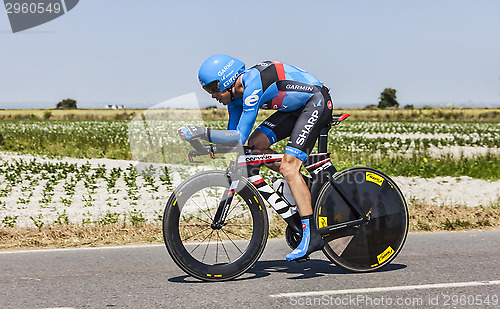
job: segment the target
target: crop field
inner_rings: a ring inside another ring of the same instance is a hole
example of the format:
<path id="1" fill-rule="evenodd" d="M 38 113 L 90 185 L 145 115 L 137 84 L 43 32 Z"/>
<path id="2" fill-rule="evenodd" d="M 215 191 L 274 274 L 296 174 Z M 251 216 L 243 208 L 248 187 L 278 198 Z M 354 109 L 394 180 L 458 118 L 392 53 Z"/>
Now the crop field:
<path id="1" fill-rule="evenodd" d="M 500 108 L 480 108 L 476 109 L 466 108 L 434 108 L 430 107 L 421 109 L 405 109 L 389 110 L 357 109 L 335 108 L 335 113 L 351 113 L 354 120 L 387 121 L 402 121 L 406 120 L 419 121 L 425 120 L 432 121 L 500 121 Z M 49 109 L 43 110 L 4 110 L 0 109 L 0 120 L 82 120 L 130 120 L 142 113 L 146 110 L 140 109 L 94 109 L 60 110 Z M 167 112 L 178 118 L 186 119 L 201 112 L 204 119 L 227 119 L 227 111 L 223 109 L 219 109 L 212 106 L 200 111 L 196 110 L 182 109 L 172 109 Z M 258 120 L 263 120 L 274 112 L 266 109 L 259 112 Z"/>
<path id="2" fill-rule="evenodd" d="M 334 162 L 340 169 L 359 165 L 363 165 L 381 169 L 390 175 L 403 176 L 435 177 L 440 176 L 468 176 L 481 179 L 498 180 L 500 176 L 500 122 L 481 121 L 456 122 L 408 121 L 352 121 L 348 120 L 330 130 L 329 148 Z M 190 146 L 180 141 L 175 134 L 176 129 L 195 120 L 151 120 L 147 122 L 147 130 L 140 123 L 123 120 L 107 121 L 90 120 L 80 121 L 5 120 L 0 123 L 0 150 L 23 154 L 45 155 L 52 157 L 103 158 L 127 160 L 137 159 L 134 149 L 154 146 L 158 148 L 152 159 L 143 154 L 139 156 L 149 162 L 164 163 L 181 163 L 185 160 Z M 225 128 L 225 120 L 206 120 L 206 125 L 212 128 L 221 129 Z M 284 151 L 286 140 L 275 144 L 274 149 L 280 152 Z M 158 156 L 161 147 L 170 153 Z"/>
<path id="3" fill-rule="evenodd" d="M 147 232 L 148 241 L 161 241 L 159 230 L 165 204 L 173 188 L 184 179 L 201 170 L 211 161 L 212 167 L 218 162 L 207 158 L 202 166 L 187 165 L 189 145 L 179 140 L 174 133 L 177 128 L 187 124 L 203 124 L 202 120 L 184 119 L 172 112 L 168 117 L 135 118 L 135 120 L 114 120 L 90 119 L 80 120 L 28 119 L 5 119 L 0 121 L 0 238 L 18 243 L 4 246 L 30 246 L 37 234 L 49 235 L 55 228 L 78 240 L 74 234 L 77 229 L 90 230 L 104 241 L 112 232 L 101 233 L 108 229 L 128 234 L 153 225 L 156 232 Z M 394 178 L 441 179 L 447 183 L 452 179 L 474 179 L 481 182 L 481 187 L 498 184 L 500 177 L 500 125 L 499 121 L 483 120 L 455 121 L 358 120 L 354 117 L 331 129 L 329 137 L 329 147 L 334 165 L 339 169 L 362 165 L 377 168 Z M 416 196 L 406 196 L 412 210 L 412 230 L 428 230 L 495 227 L 500 225 L 500 192 L 492 192 L 489 200 L 472 204 L 466 202 L 429 204 Z M 213 129 L 224 129 L 227 121 L 208 118 L 203 122 Z M 282 237 L 283 226 L 273 226 L 271 235 Z M 272 147 L 279 152 L 283 152 L 287 141 L 281 141 Z M 133 167 L 138 161 L 155 164 L 149 167 L 143 164 L 141 171 Z M 454 217 L 448 217 L 446 213 L 453 213 Z"/>

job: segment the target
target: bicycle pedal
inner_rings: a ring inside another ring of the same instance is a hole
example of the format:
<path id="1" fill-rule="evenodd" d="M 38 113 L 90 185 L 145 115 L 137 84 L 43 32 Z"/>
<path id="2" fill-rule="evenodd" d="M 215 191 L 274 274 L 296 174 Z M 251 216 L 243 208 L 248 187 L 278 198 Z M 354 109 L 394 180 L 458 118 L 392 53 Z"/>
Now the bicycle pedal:
<path id="1" fill-rule="evenodd" d="M 302 257 L 294 260 L 292 260 L 298 263 L 306 262 L 306 261 L 310 260 L 310 257 L 308 256 L 304 256 L 306 257 Z"/>

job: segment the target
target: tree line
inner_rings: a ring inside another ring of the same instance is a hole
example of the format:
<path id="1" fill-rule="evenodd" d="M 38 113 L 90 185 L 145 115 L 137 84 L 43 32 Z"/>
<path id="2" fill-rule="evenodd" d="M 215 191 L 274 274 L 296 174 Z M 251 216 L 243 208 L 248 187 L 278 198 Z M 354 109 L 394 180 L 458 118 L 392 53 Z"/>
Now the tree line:
<path id="1" fill-rule="evenodd" d="M 399 104 L 397 100 L 396 90 L 392 88 L 385 88 L 381 94 L 379 98 L 378 108 L 381 109 L 394 108 L 398 108 Z M 61 101 L 56 104 L 56 109 L 64 110 L 73 109 L 77 109 L 77 101 L 73 99 L 69 98 Z"/>

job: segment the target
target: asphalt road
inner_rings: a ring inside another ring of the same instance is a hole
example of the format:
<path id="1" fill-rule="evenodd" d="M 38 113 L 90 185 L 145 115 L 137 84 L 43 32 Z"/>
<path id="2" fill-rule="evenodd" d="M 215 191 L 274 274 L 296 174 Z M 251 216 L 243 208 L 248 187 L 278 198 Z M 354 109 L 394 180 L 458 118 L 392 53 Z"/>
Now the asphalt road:
<path id="1" fill-rule="evenodd" d="M 362 308 L 500 308 L 500 231 L 447 232 L 409 234 L 405 247 L 392 264 L 378 272 L 363 274 L 348 273 L 331 264 L 320 252 L 313 254 L 311 261 L 301 264 L 286 262 L 283 257 L 290 251 L 283 240 L 270 240 L 260 261 L 246 274 L 233 281 L 217 283 L 205 283 L 186 275 L 173 263 L 164 246 L 144 246 L 57 250 L 27 251 L 0 253 L 0 308 L 245 308 L 292 307 Z"/>

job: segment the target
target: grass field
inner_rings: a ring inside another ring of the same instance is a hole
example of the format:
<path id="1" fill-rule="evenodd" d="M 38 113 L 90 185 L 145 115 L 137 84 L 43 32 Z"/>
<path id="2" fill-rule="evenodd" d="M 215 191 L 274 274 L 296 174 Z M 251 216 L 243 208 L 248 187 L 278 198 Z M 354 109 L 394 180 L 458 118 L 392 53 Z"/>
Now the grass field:
<path id="1" fill-rule="evenodd" d="M 51 163 L 18 159 L 14 162 L 0 161 L 0 240 L 3 248 L 69 246 L 161 242 L 159 226 L 162 207 L 172 188 L 171 177 L 186 178 L 190 173 L 180 170 L 152 179 L 126 168 L 106 169 L 85 164 Z M 469 177 L 494 181 L 500 180 L 500 109 L 423 109 L 419 110 L 336 110 L 353 114 L 350 118 L 330 131 L 329 148 L 335 166 L 340 169 L 361 165 L 377 168 L 392 176 L 433 178 L 438 176 Z M 140 116 L 143 110 L 77 110 L 73 111 L 43 110 L 0 110 L 0 153 L 40 155 L 56 158 L 66 157 L 88 159 L 103 158 L 129 160 L 138 158 L 134 148 L 147 152 L 139 156 L 157 162 L 178 164 L 187 162 L 188 145 L 180 141 L 175 134 L 177 127 L 204 119 L 206 125 L 215 129 L 225 129 L 227 115 L 224 110 L 208 109 L 200 113 L 190 110 L 148 111 L 150 119 L 144 122 Z M 410 200 L 411 231 L 423 231 L 500 228 L 500 205 L 496 203 L 479 207 L 467 207 L 463 205 L 429 205 Z M 111 207 L 126 203 L 126 212 L 107 211 L 96 218 L 90 218 L 90 210 L 98 209 L 99 202 Z M 30 207 L 41 207 L 38 216 L 26 217 L 29 227 L 18 227 L 23 212 Z M 272 237 L 283 237 L 284 226 L 279 224 L 271 227 Z M 73 210 L 83 216 L 78 222 L 70 220 Z M 278 151 L 284 151 L 286 140 L 273 146 Z M 156 219 L 144 219 L 145 208 L 152 213 Z M 259 116 L 259 122 L 270 114 L 266 111 Z M 10 211 L 8 205 L 14 205 L 16 213 Z"/>
<path id="2" fill-rule="evenodd" d="M 44 119 L 59 120 L 109 120 L 130 119 L 144 110 L 139 109 L 135 110 L 111 109 L 101 109 L 97 110 L 87 109 L 65 110 L 47 109 L 7 110 L 0 110 L 0 119 L 7 120 L 40 120 Z"/>
<path id="3" fill-rule="evenodd" d="M 381 110 L 361 109 L 349 109 L 343 108 L 334 110 L 335 113 L 348 113 L 352 114 L 351 119 L 356 120 L 428 120 L 437 121 L 449 120 L 472 121 L 500 121 L 500 108 L 438 108 L 416 109 Z M 143 113 L 144 109 L 88 109 L 66 110 L 47 109 L 45 110 L 36 109 L 30 110 L 0 110 L 0 119 L 13 119 L 17 120 L 28 119 L 75 120 L 117 120 L 132 119 L 137 115 Z M 208 108 L 201 111 L 204 119 L 227 119 L 227 111 L 224 109 L 218 109 Z M 196 110 L 185 110 L 178 109 L 167 111 L 173 115 L 186 119 L 196 117 L 200 112 Z M 258 120 L 263 120 L 275 111 L 261 110 L 259 114 Z"/>
<path id="4" fill-rule="evenodd" d="M 423 120 L 419 121 L 397 120 L 357 120 L 353 118 L 330 130 L 329 150 L 336 165 L 341 168 L 363 165 L 381 169 L 394 176 L 416 176 L 425 177 L 448 176 L 467 176 L 484 179 L 497 180 L 500 176 L 500 126 L 498 121 L 482 120 L 459 121 Z M 197 122 L 215 129 L 225 129 L 226 120 L 205 118 L 204 123 L 193 118 L 195 113 L 187 110 L 173 111 L 166 110 L 162 119 L 150 119 L 145 122 L 124 120 L 54 120 L 26 119 L 20 120 L 8 119 L 0 122 L 0 151 L 5 151 L 24 154 L 46 155 L 53 157 L 104 158 L 129 160 L 148 157 L 148 153 L 139 155 L 130 150 L 151 151 L 148 160 L 163 163 L 183 163 L 189 150 L 189 144 L 180 142 L 174 131 L 179 127 Z M 282 141 L 273 146 L 276 151 L 283 152 L 287 141 Z M 388 111 L 380 111 L 383 115 Z M 154 116 L 162 113 L 154 112 Z M 167 152 L 160 155 L 161 150 Z"/>

